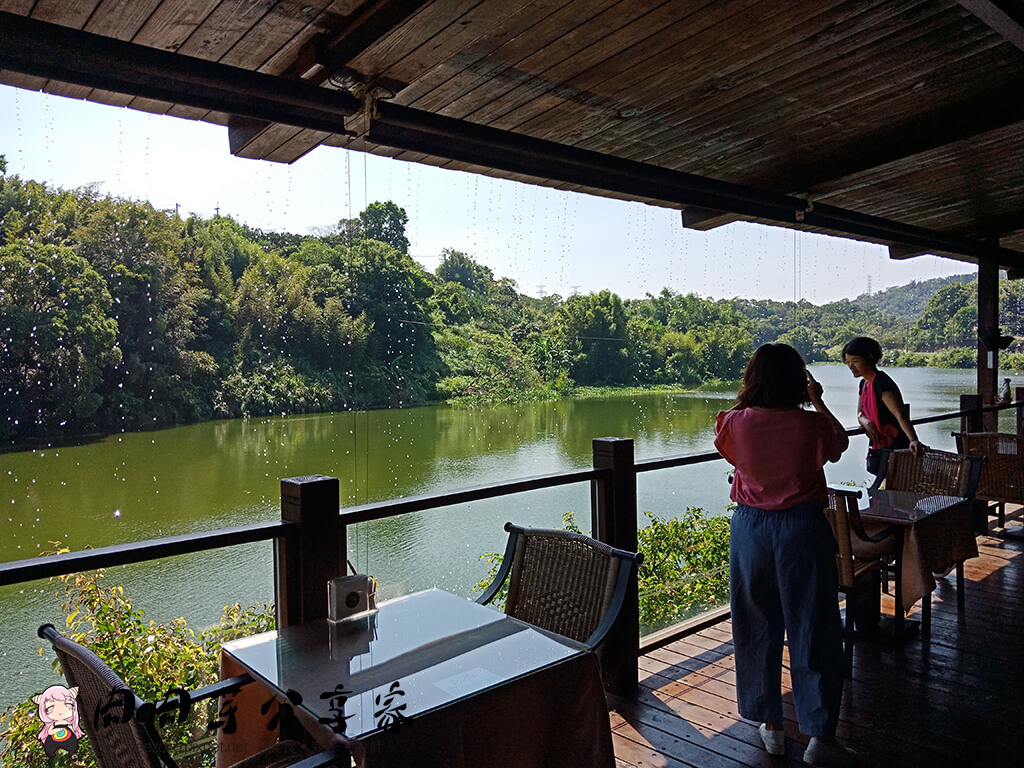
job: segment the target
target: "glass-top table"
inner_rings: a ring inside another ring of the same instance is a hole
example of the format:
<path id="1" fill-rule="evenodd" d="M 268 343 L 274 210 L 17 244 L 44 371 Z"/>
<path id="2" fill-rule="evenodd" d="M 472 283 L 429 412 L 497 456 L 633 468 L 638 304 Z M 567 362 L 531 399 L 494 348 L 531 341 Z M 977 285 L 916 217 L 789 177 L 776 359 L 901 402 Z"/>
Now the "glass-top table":
<path id="1" fill-rule="evenodd" d="M 346 743 L 467 698 L 549 666 L 589 652 L 582 644 L 540 629 L 443 590 L 433 589 L 382 602 L 376 614 L 335 624 L 323 619 L 225 643 L 222 652 L 254 677 L 301 708 Z"/>
<path id="2" fill-rule="evenodd" d="M 962 504 L 966 505 L 969 500 L 963 497 L 907 491 L 868 490 L 869 506 L 859 512 L 862 519 L 908 526 L 912 525 L 928 517 L 945 512 Z"/>

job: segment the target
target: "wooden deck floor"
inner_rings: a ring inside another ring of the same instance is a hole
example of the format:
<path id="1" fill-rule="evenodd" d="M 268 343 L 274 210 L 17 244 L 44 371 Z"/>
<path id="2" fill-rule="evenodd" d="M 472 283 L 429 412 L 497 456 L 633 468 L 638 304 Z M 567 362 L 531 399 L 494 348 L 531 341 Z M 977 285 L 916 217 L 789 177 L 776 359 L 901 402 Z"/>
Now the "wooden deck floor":
<path id="1" fill-rule="evenodd" d="M 932 598 L 933 613 L 930 643 L 916 636 L 900 650 L 864 643 L 856 644 L 852 677 L 846 683 L 838 736 L 861 756 L 864 766 L 950 768 L 1024 765 L 1024 539 L 979 536 L 980 557 L 966 562 L 966 619 L 958 623 L 954 574 L 941 581 Z M 699 766 L 706 768 L 800 765 L 806 738 L 798 732 L 786 669 L 783 679 L 788 741 L 786 757 L 771 758 L 763 750 L 754 724 L 737 718 L 730 623 L 725 622 L 640 658 L 641 689 L 632 700 L 609 695 L 616 760 L 620 767 Z M 892 599 L 883 596 L 883 611 L 892 611 Z"/>

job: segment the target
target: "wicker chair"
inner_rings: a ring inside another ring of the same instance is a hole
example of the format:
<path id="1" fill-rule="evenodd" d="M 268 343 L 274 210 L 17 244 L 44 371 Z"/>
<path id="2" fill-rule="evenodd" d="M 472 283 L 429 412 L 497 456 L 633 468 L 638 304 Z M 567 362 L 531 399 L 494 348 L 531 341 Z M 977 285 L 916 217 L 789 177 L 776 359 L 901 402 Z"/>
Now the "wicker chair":
<path id="1" fill-rule="evenodd" d="M 69 685 L 78 687 L 80 721 L 100 768 L 178 768 L 176 763 L 165 746 L 155 723 L 159 716 L 182 710 L 192 702 L 232 693 L 252 680 L 247 674 L 157 703 L 145 702 L 137 697 L 127 684 L 90 650 L 59 633 L 52 624 L 43 624 L 38 631 L 39 636 L 52 644 Z M 233 764 L 231 768 L 317 768 L 330 765 L 348 765 L 348 756 L 332 751 L 315 754 L 297 741 L 282 741 L 272 747 Z"/>
<path id="2" fill-rule="evenodd" d="M 967 456 L 949 452 L 929 450 L 918 458 L 908 449 L 895 450 L 883 449 L 880 464 L 880 470 L 872 486 L 873 491 L 879 489 L 884 481 L 886 490 L 894 490 L 973 498 L 978 486 L 983 457 L 974 455 Z"/>
<path id="3" fill-rule="evenodd" d="M 585 535 L 565 531 L 522 528 L 506 522 L 509 538 L 501 567 L 491 584 L 477 602 L 487 605 L 498 593 L 508 579 L 505 613 L 523 621 L 581 642 L 592 649 L 599 645 L 610 629 L 623 603 L 635 569 L 642 561 L 642 555 L 619 550 Z"/>
<path id="4" fill-rule="evenodd" d="M 1014 434 L 996 433 L 952 433 L 957 442 L 958 452 L 964 455 L 982 456 L 986 459 L 982 467 L 975 498 L 991 503 L 990 509 L 995 510 L 1000 528 L 1005 528 L 1005 503 L 1024 504 L 1024 438 Z"/>
<path id="5" fill-rule="evenodd" d="M 871 489 L 878 489 L 884 480 L 886 490 L 919 492 L 973 499 L 978 487 L 984 460 L 984 456 L 968 455 L 933 450 L 929 450 L 919 457 L 915 457 L 909 449 L 893 450 L 883 448 L 880 471 Z M 962 615 L 964 611 L 965 590 L 963 564 L 962 560 L 955 563 L 958 612 Z M 922 628 L 926 633 L 930 626 L 930 599 L 924 599 L 922 606 Z"/>
<path id="6" fill-rule="evenodd" d="M 852 666 L 854 627 L 854 609 L 863 589 L 878 589 L 877 582 L 866 580 L 871 574 L 882 571 L 886 563 L 899 557 L 903 539 L 902 533 L 897 526 L 888 527 L 873 535 L 866 533 L 861 520 L 857 500 L 863 496 L 860 489 L 829 487 L 828 492 L 828 504 L 825 511 L 838 545 L 836 560 L 839 573 L 840 592 L 845 595 L 847 604 L 844 628 L 844 645 L 847 663 L 847 676 L 851 674 Z M 897 572 L 895 580 L 895 594 L 897 623 L 902 616 L 901 605 L 901 583 Z"/>

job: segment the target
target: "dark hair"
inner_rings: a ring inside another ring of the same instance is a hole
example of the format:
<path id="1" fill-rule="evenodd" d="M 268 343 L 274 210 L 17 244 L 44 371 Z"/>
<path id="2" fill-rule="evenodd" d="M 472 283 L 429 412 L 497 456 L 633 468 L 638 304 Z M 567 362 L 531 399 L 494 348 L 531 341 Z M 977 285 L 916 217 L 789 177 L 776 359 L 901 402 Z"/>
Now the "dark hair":
<path id="1" fill-rule="evenodd" d="M 775 408 L 788 408 L 801 406 L 810 402 L 807 385 L 806 368 L 803 358 L 793 347 L 783 343 L 763 344 L 756 350 L 746 366 L 742 384 L 737 397 L 738 408 L 758 407 Z"/>
<path id="2" fill-rule="evenodd" d="M 879 343 L 870 337 L 854 337 L 843 347 L 842 354 L 843 361 L 849 355 L 861 357 L 875 367 L 882 359 L 882 351 Z"/>

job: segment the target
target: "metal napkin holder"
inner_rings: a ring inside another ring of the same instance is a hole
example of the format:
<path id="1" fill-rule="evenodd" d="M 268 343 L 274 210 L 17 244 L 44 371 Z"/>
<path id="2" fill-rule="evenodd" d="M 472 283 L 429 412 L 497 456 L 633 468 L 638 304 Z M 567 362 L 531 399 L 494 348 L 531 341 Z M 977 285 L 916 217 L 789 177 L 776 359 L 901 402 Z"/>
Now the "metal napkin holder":
<path id="1" fill-rule="evenodd" d="M 376 580 L 365 574 L 358 574 L 351 561 L 347 561 L 352 574 L 334 578 L 328 581 L 328 621 L 336 623 L 366 616 L 377 611 L 376 598 Z"/>

